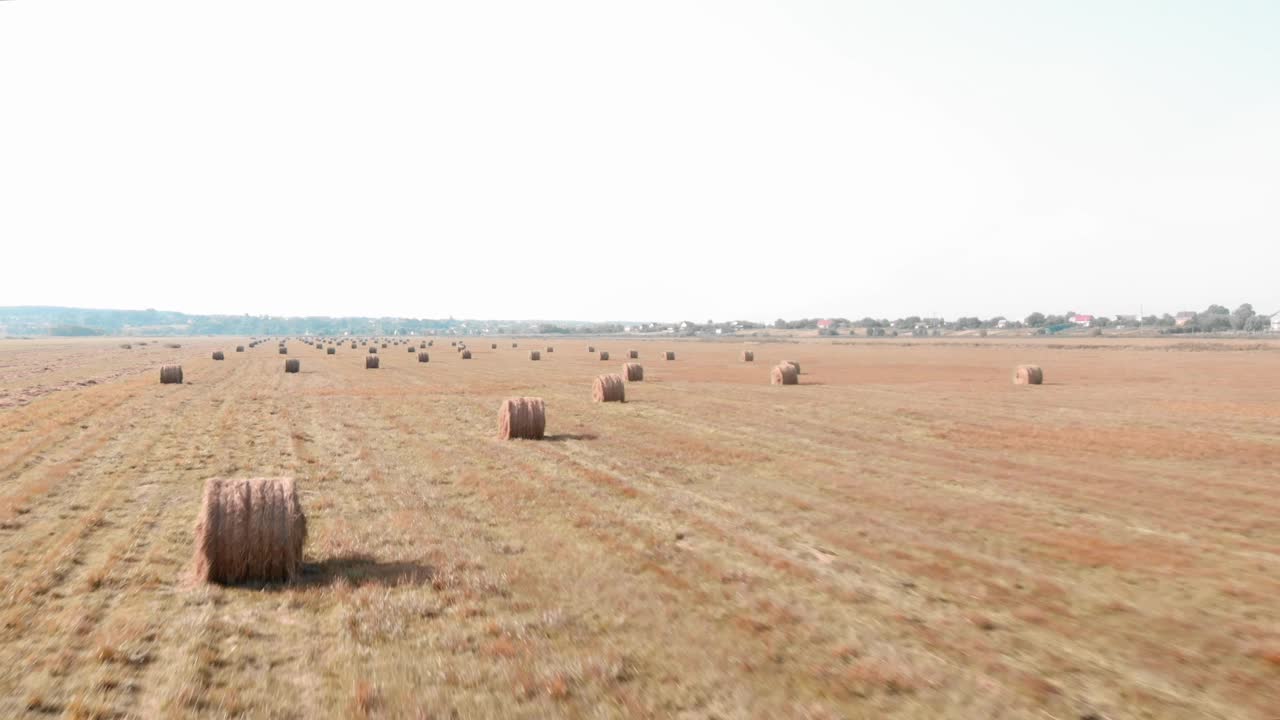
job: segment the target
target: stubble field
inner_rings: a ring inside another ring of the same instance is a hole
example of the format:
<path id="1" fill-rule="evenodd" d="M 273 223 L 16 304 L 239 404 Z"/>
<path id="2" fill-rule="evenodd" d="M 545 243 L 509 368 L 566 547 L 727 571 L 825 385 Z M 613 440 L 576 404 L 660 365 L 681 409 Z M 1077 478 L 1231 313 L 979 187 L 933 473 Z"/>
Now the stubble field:
<path id="1" fill-rule="evenodd" d="M 1278 718 L 1280 693 L 1280 344 L 1157 341 L 814 342 L 745 344 L 595 339 L 469 342 L 475 358 L 464 361 L 439 337 L 424 365 L 402 345 L 379 350 L 382 369 L 364 370 L 365 349 L 340 345 L 334 357 L 294 340 L 287 357 L 301 359 L 301 373 L 287 376 L 273 342 L 236 354 L 237 340 L 191 338 L 122 350 L 114 340 L 0 342 L 0 717 L 347 717 Z M 193 524 L 206 478 L 292 474 L 298 480 L 310 530 L 303 577 L 294 585 L 206 587 L 188 581 Z M 548 408 L 547 440 L 506 442 L 495 439 L 498 401 L 514 395 L 542 396 Z M 590 402 L 591 378 L 619 370 L 629 347 L 639 351 L 646 379 L 628 385 L 626 404 Z M 801 363 L 801 386 L 770 387 L 767 370 L 781 358 Z M 1044 366 L 1045 386 L 1013 386 L 1008 376 L 1020 361 Z M 187 383 L 159 385 L 159 365 L 181 362 Z M 606 363 L 585 352 L 588 342 L 613 354 Z"/>

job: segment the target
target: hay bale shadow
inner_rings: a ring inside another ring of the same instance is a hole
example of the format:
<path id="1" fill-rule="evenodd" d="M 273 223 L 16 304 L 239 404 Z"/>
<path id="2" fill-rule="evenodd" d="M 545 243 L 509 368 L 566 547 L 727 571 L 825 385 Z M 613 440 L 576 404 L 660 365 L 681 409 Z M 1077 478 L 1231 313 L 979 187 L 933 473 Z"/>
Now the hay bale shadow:
<path id="1" fill-rule="evenodd" d="M 340 579 L 354 586 L 374 585 L 389 586 L 430 584 L 436 573 L 436 568 L 431 565 L 410 561 L 381 562 L 369 554 L 357 553 L 328 557 L 321 561 L 304 563 L 301 576 L 295 585 L 308 586 L 323 586 L 332 584 Z"/>
<path id="2" fill-rule="evenodd" d="M 548 435 L 544 436 L 543 441 L 558 442 L 563 442 L 572 440 L 583 441 L 597 440 L 599 435 L 588 433 L 582 434 L 562 434 Z"/>

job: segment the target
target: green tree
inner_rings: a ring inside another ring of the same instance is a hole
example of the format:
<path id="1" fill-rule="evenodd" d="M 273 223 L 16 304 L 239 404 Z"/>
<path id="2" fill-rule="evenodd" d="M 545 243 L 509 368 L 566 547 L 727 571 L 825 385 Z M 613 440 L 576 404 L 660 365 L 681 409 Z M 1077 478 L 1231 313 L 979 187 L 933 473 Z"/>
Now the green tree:
<path id="1" fill-rule="evenodd" d="M 1243 327 L 1244 331 L 1255 332 L 1266 331 L 1270 329 L 1270 318 L 1264 315 L 1254 314 L 1248 318 Z"/>
<path id="2" fill-rule="evenodd" d="M 1249 320 L 1256 315 L 1252 305 L 1248 303 L 1243 303 L 1235 311 L 1231 313 L 1231 323 L 1232 329 L 1239 330 L 1244 329 Z"/>

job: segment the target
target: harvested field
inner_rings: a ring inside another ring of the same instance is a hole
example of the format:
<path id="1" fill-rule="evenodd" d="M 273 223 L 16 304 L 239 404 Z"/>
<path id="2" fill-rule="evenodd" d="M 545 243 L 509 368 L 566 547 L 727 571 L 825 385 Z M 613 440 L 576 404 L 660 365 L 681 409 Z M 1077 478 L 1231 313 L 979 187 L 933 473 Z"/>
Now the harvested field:
<path id="1" fill-rule="evenodd" d="M 0 717 L 660 717 L 1273 719 L 1280 692 L 1280 343 L 1109 341 L 1104 337 L 1066 346 L 1031 340 L 759 343 L 752 364 L 730 343 L 635 342 L 644 358 L 676 348 L 680 362 L 654 364 L 621 405 L 596 405 L 585 389 L 602 368 L 583 340 L 558 338 L 558 360 L 531 364 L 523 353 L 485 352 L 480 364 L 441 354 L 424 370 L 413 353 L 382 353 L 379 373 L 366 373 L 356 355 L 286 377 L 271 344 L 212 360 L 228 339 L 182 338 L 179 349 L 114 339 L 0 341 L 0 664 Z M 207 478 L 295 477 L 309 533 L 300 578 L 293 584 L 228 587 L 190 583 L 193 526 Z M 495 408 L 515 395 L 546 399 L 546 439 L 507 443 L 495 437 Z M 801 385 L 780 390 L 764 382 L 764 371 L 786 358 L 804 366 Z M 1010 369 L 1027 362 L 1044 367 L 1044 385 L 1014 386 Z M 186 385 L 159 385 L 157 368 L 181 363 Z"/>

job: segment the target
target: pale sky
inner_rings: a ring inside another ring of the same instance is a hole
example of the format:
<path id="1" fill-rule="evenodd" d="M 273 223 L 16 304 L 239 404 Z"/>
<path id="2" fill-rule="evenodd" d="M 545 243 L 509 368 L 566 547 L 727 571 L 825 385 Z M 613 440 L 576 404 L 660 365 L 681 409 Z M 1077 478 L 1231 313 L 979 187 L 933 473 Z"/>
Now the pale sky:
<path id="1" fill-rule="evenodd" d="M 1024 315 L 1030 312 L 1156 313 L 1252 302 L 1258 311 L 1280 311 L 1280 1 L 1185 0 L 825 1 L 479 2 L 280 0 L 13 0 L 0 3 L 0 305 L 43 304 L 226 313 L 488 318 L 766 320 L 782 316 Z"/>

